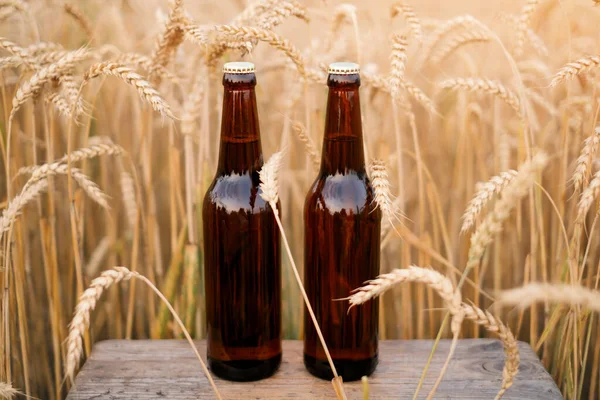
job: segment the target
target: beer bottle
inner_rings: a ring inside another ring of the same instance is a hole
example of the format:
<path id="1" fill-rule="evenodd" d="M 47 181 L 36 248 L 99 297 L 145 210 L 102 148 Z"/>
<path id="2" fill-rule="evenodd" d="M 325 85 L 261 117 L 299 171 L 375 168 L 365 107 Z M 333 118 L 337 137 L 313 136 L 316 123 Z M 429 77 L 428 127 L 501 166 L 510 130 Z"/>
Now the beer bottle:
<path id="1" fill-rule="evenodd" d="M 225 63 L 223 81 L 224 89 L 219 161 L 215 177 L 205 196 L 203 204 L 203 223 L 207 335 L 207 355 L 209 366 L 213 373 L 222 378 L 235 381 L 251 381 L 268 377 L 278 369 L 281 361 L 281 269 L 280 236 L 272 208 L 260 197 L 259 182 L 259 171 L 263 164 L 255 89 L 256 81 L 254 64 L 246 62 Z"/>
<path id="2" fill-rule="evenodd" d="M 304 211 L 305 231 L 305 269 L 304 284 L 338 374 L 346 381 L 356 380 L 375 371 L 378 360 L 378 301 L 372 301 L 348 311 L 348 302 L 332 301 L 348 296 L 351 291 L 379 274 L 380 265 L 380 234 L 381 212 L 374 201 L 374 192 L 366 172 L 364 156 L 359 95 L 360 78 L 358 65 L 353 63 L 334 63 L 329 66 L 327 84 L 329 88 L 321 164 L 319 173 L 306 198 Z M 332 372 L 310 317 L 305 312 L 304 363 L 310 373 L 324 379 L 333 379 Z"/>

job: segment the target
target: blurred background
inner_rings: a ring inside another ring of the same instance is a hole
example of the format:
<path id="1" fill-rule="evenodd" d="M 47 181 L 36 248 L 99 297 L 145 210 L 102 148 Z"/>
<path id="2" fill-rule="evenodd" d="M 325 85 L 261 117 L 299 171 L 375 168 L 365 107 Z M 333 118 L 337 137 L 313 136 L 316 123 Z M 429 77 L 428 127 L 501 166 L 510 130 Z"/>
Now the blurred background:
<path id="1" fill-rule="evenodd" d="M 277 46 L 251 41 L 252 53 L 241 54 L 248 39 L 210 33 L 208 46 L 181 39 L 156 69 L 156 51 L 169 23 L 170 3 L 152 0 L 0 1 L 0 36 L 19 47 L 0 46 L 0 127 L 3 161 L 0 176 L 0 201 L 5 215 L 29 177 L 20 168 L 58 160 L 68 151 L 68 133 L 71 128 L 72 150 L 110 143 L 123 147 L 124 154 L 83 158 L 77 165 L 107 196 L 107 208 L 91 197 L 97 190 L 75 185 L 71 198 L 65 175 L 52 176 L 48 192 L 29 202 L 2 240 L 2 329 L 0 377 L 31 396 L 47 399 L 64 398 L 70 384 L 64 380 L 65 339 L 78 294 L 102 271 L 121 264 L 150 278 L 173 304 L 194 337 L 203 338 L 203 250 L 200 205 L 217 163 L 222 89 L 220 67 L 226 61 L 245 59 L 256 63 L 262 143 L 265 159 L 286 143 L 292 145 L 281 173 L 281 197 L 285 229 L 298 265 L 303 266 L 303 206 L 305 195 L 318 172 L 311 151 L 318 157 L 322 139 L 326 96 L 322 66 L 341 59 L 361 63 L 363 74 L 361 97 L 367 160 L 382 159 L 386 163 L 395 205 L 406 217 L 385 226 L 382 239 L 382 273 L 414 264 L 437 269 L 458 283 L 467 263 L 472 229 L 461 234 L 462 215 L 481 182 L 520 165 L 534 152 L 544 149 L 551 161 L 528 196 L 517 206 L 463 287 L 463 298 L 485 308 L 491 307 L 496 292 L 535 281 L 574 282 L 597 288 L 600 256 L 594 206 L 583 231 L 576 230 L 577 203 L 598 166 L 595 151 L 591 154 L 582 189 L 573 188 L 572 175 L 585 139 L 594 135 L 598 110 L 598 81 L 594 67 L 556 88 L 548 87 L 553 75 L 568 62 L 598 53 L 600 9 L 590 0 L 410 2 L 423 38 L 415 38 L 409 22 L 392 1 L 323 1 L 287 2 L 295 11 L 266 26 L 263 12 L 242 20 L 245 26 L 265 26 L 297 48 L 311 79 L 301 79 L 296 67 Z M 567 398 L 599 398 L 600 333 L 597 316 L 578 308 L 539 305 L 527 310 L 491 309 L 518 337 L 532 345 Z M 183 336 L 155 295 L 131 281 L 108 290 L 93 313 L 85 346 L 87 355 L 95 341 L 110 338 L 170 338 Z M 380 339 L 436 338 L 445 315 L 442 303 L 431 290 L 419 285 L 402 285 L 387 293 L 380 300 Z M 153 110 L 132 87 L 114 77 L 92 79 L 82 92 L 84 110 L 73 125 L 69 123 L 70 101 L 91 64 L 114 59 L 147 77 L 178 118 L 173 122 Z M 7 161 L 8 126 L 14 99 L 39 69 L 56 61 L 56 52 L 76 49 L 86 45 L 93 54 L 34 92 L 12 117 L 10 157 Z M 231 24 L 252 2 L 242 1 L 185 1 L 185 20 L 207 30 L 216 24 Z M 284 286 L 284 338 L 301 339 L 303 306 L 287 258 L 283 256 Z M 393 34 L 406 35 L 408 42 L 405 79 L 400 104 L 393 105 L 389 77 Z M 490 79 L 514 95 L 525 113 L 514 112 L 497 89 L 445 90 L 440 82 L 468 77 Z M 463 337 L 487 337 L 481 328 L 464 323 Z M 40 62 L 32 66 L 18 61 L 19 48 Z M 493 198 L 479 219 L 484 218 L 493 208 Z M 60 106 L 57 95 L 64 96 L 69 107 Z M 214 57 L 215 42 L 225 45 Z"/>

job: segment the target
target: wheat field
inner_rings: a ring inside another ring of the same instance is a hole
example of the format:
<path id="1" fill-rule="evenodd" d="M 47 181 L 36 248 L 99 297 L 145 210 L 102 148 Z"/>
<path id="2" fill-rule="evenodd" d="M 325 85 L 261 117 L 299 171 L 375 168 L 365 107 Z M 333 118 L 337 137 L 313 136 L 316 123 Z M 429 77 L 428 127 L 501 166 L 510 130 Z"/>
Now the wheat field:
<path id="1" fill-rule="evenodd" d="M 167 338 L 204 337 L 203 252 L 200 206 L 217 164 L 222 93 L 221 66 L 226 61 L 247 60 L 257 64 L 257 96 L 265 160 L 283 148 L 268 176 L 278 182 L 272 195 L 281 199 L 283 232 L 289 243 L 289 257 L 283 256 L 283 336 L 289 339 L 301 339 L 303 303 L 291 266 L 303 267 L 303 207 L 305 196 L 318 171 L 325 113 L 327 64 L 342 60 L 360 63 L 365 156 L 383 214 L 381 275 L 349 297 L 349 307 L 372 301 L 380 301 L 380 339 L 499 337 L 504 343 L 506 361 L 499 398 L 518 373 L 517 339 L 531 344 L 567 399 L 600 399 L 600 361 L 600 242 L 597 200 L 600 193 L 599 38 L 600 8 L 591 0 L 461 1 L 441 3 L 435 1 L 231 0 L 0 0 L 0 263 L 0 397 L 65 398 L 78 367 L 96 341 L 109 338 Z"/>

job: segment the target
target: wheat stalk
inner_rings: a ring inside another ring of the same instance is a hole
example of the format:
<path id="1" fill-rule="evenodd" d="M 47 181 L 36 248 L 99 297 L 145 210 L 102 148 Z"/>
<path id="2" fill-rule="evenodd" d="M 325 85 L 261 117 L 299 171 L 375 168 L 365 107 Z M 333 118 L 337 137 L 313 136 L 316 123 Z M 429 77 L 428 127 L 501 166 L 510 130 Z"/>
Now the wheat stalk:
<path id="1" fill-rule="evenodd" d="M 298 71 L 302 77 L 306 77 L 304 62 L 303 58 L 299 50 L 286 39 L 271 31 L 264 29 L 250 27 L 226 25 L 216 25 L 213 29 L 218 32 L 226 35 L 233 36 L 238 39 L 246 41 L 254 39 L 265 42 L 275 48 L 282 52 L 295 64 Z"/>
<path id="2" fill-rule="evenodd" d="M 590 69 L 599 65 L 600 63 L 600 56 L 588 56 L 569 63 L 559 70 L 550 83 L 550 87 L 554 87 L 563 82 L 567 80 L 571 80 L 576 76 L 588 71 Z"/>
<path id="3" fill-rule="evenodd" d="M 517 306 L 521 308 L 527 307 L 535 303 L 542 302 L 565 304 L 571 306 L 581 306 L 593 311 L 600 312 L 600 292 L 596 290 L 592 290 L 576 284 L 530 283 L 522 287 L 508 290 L 501 292 L 497 299 L 500 304 Z"/>
<path id="4" fill-rule="evenodd" d="M 517 42 L 515 50 L 515 55 L 521 55 L 523 50 L 524 45 L 531 18 L 540 0 L 527 0 L 527 1 L 521 12 L 519 19 L 519 23 L 517 33 Z"/>
<path id="5" fill-rule="evenodd" d="M 106 255 L 111 248 L 112 244 L 110 237 L 106 236 L 101 239 L 91 254 L 87 263 L 86 264 L 86 273 L 89 275 L 96 275 L 100 266 Z"/>
<path id="6" fill-rule="evenodd" d="M 548 49 L 544 42 L 542 38 L 530 28 L 525 29 L 526 43 L 532 46 L 537 53 L 542 56 L 547 56 L 549 53 Z M 513 14 L 503 13 L 499 14 L 501 20 L 508 23 L 512 24 L 514 28 L 518 30 L 520 26 L 520 17 Z"/>
<path id="7" fill-rule="evenodd" d="M 389 273 L 380 275 L 376 278 L 366 282 L 365 286 L 355 289 L 349 297 L 342 300 L 348 300 L 351 308 L 379 296 L 397 284 L 407 282 L 417 282 L 425 284 L 435 291 L 442 298 L 452 317 L 451 326 L 451 330 L 453 334 L 453 340 L 447 358 L 435 383 L 427 399 L 431 399 L 435 393 L 448 367 L 457 345 L 458 336 L 460 332 L 461 325 L 464 318 L 464 311 L 462 307 L 462 298 L 459 290 L 455 290 L 454 286 L 450 280 L 438 272 L 430 269 L 421 268 L 413 265 L 406 269 L 394 269 Z"/>
<path id="8" fill-rule="evenodd" d="M 130 68 L 120 63 L 108 62 L 103 62 L 94 65 L 88 70 L 84 76 L 82 86 L 92 79 L 104 75 L 111 75 L 119 78 L 136 89 L 141 98 L 149 103 L 153 109 L 157 111 L 162 115 L 174 120 L 175 118 L 169 105 L 153 87 L 149 82 Z"/>
<path id="9" fill-rule="evenodd" d="M 319 326 L 310 303 L 294 260 L 279 215 L 277 204 L 279 197 L 279 185 L 278 178 L 279 170 L 282 164 L 284 151 L 279 151 L 271 156 L 269 160 L 264 164 L 259 172 L 260 181 L 259 190 L 259 194 L 270 206 L 273 211 L 274 217 L 278 225 L 290 262 L 293 272 L 307 308 L 325 353 L 334 376 L 332 383 L 338 397 L 342 399 L 346 399 L 342 381 L 338 374 Z"/>
<path id="10" fill-rule="evenodd" d="M 463 223 L 461 229 L 461 233 L 468 231 L 474 224 L 477 217 L 488 202 L 496 195 L 500 194 L 505 187 L 517 176 L 518 172 L 514 170 L 509 170 L 491 178 L 490 180 L 480 185 L 479 189 L 470 202 L 463 216 Z"/>
<path id="11" fill-rule="evenodd" d="M 461 47 L 465 45 L 475 43 L 488 42 L 490 38 L 485 32 L 477 30 L 469 31 L 456 35 L 450 40 L 440 50 L 432 54 L 430 62 L 433 64 L 438 64 L 451 54 Z"/>
<path id="12" fill-rule="evenodd" d="M 300 141 L 304 144 L 306 152 L 311 160 L 314 167 L 318 170 L 321 162 L 319 153 L 311 138 L 307 135 L 306 130 L 303 124 L 299 122 L 294 121 L 292 125 L 292 129 L 297 135 Z"/>
<path id="13" fill-rule="evenodd" d="M 455 78 L 442 81 L 439 86 L 444 89 L 459 90 L 465 90 L 475 92 L 481 92 L 490 94 L 497 97 L 502 100 L 514 110 L 522 120 L 521 104 L 516 94 L 504 86 L 502 83 L 488 79 L 476 78 Z"/>
<path id="14" fill-rule="evenodd" d="M 398 15 L 402 15 L 409 27 L 412 36 L 415 40 L 419 42 L 422 40 L 423 32 L 420 20 L 412 7 L 408 4 L 400 2 L 393 5 L 391 9 L 391 17 L 392 19 Z"/>
<path id="15" fill-rule="evenodd" d="M 142 281 L 151 288 L 158 297 L 163 301 L 184 333 L 189 343 L 193 349 L 200 363 L 204 373 L 209 381 L 218 399 L 222 398 L 204 362 L 198 352 L 187 330 L 179 317 L 169 302 L 153 283 L 142 275 L 136 272 L 123 267 L 114 267 L 113 269 L 104 271 L 101 275 L 93 280 L 90 285 L 79 298 L 72 321 L 69 325 L 69 332 L 67 340 L 67 351 L 65 371 L 67 377 L 73 381 L 73 379 L 83 353 L 83 343 L 82 338 L 89 326 L 91 313 L 95 308 L 98 301 L 102 295 L 109 287 L 122 281 L 126 281 L 132 279 L 137 279 Z"/>
<path id="16" fill-rule="evenodd" d="M 493 211 L 487 216 L 479 227 L 472 235 L 465 275 L 478 264 L 487 246 L 493 241 L 493 237 L 503 230 L 503 222 L 509 217 L 510 213 L 517 205 L 522 197 L 526 195 L 530 187 L 535 181 L 536 177 L 543 169 L 548 162 L 548 158 L 545 153 L 539 152 L 533 158 L 522 165 L 513 179 L 504 189 L 501 194 L 501 198 L 495 203 Z"/>
<path id="17" fill-rule="evenodd" d="M 577 191 L 581 188 L 589 173 L 591 165 L 600 144 L 600 125 L 594 129 L 593 134 L 584 140 L 584 145 L 576 162 L 576 167 L 572 178 L 575 191 Z"/>
<path id="18" fill-rule="evenodd" d="M 493 316 L 490 312 L 482 310 L 474 305 L 462 304 L 465 315 L 465 319 L 471 320 L 475 323 L 482 326 L 487 330 L 497 334 L 503 344 L 505 355 L 505 363 L 503 368 L 501 388 L 495 399 L 497 400 L 501 399 L 507 389 L 511 387 L 518 372 L 520 361 L 520 353 L 518 347 L 518 343 L 511 331 L 497 318 Z"/>

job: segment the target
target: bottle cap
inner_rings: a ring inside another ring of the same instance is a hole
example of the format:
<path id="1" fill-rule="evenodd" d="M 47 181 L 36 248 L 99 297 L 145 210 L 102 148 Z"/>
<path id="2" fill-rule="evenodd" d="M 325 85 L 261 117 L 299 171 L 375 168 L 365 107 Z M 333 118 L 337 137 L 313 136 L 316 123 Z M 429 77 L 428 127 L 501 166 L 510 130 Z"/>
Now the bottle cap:
<path id="1" fill-rule="evenodd" d="M 223 73 L 240 74 L 246 74 L 255 72 L 255 67 L 253 63 L 249 62 L 229 62 L 224 64 L 223 69 Z"/>
<path id="2" fill-rule="evenodd" d="M 350 62 L 336 62 L 330 64 L 328 70 L 328 74 L 341 75 L 347 75 L 356 74 L 360 73 L 360 67 L 358 64 Z"/>

